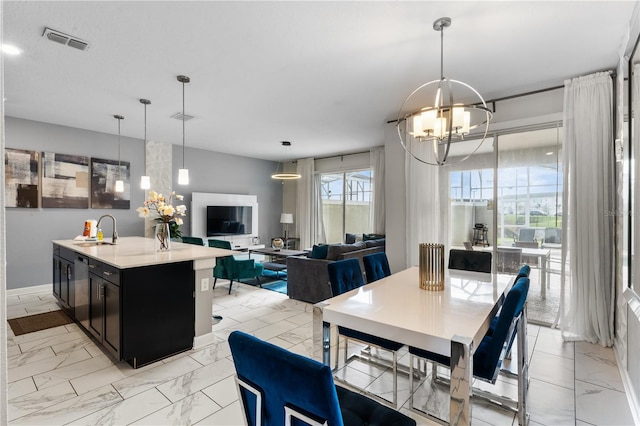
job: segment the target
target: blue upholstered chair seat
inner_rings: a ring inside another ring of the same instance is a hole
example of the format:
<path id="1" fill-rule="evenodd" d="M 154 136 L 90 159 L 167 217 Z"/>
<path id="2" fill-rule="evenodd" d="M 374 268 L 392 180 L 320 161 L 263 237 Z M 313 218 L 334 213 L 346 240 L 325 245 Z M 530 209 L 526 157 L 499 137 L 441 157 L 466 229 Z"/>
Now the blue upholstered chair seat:
<path id="1" fill-rule="evenodd" d="M 389 425 L 412 426 L 417 423 L 408 417 L 355 392 L 334 385 L 331 368 L 312 359 L 293 353 L 240 331 L 233 331 L 229 338 L 229 342 L 238 378 L 240 399 L 249 425 L 256 425 L 256 417 L 260 415 L 262 421 L 260 426 L 281 426 L 285 424 L 285 407 L 292 408 L 321 423 L 325 421 L 331 426 L 350 425 Z M 262 406 L 259 413 L 256 408 L 257 397 L 247 389 L 246 384 L 255 389 L 260 396 Z M 293 420 L 292 425 L 300 425 L 304 423 Z"/>
<path id="2" fill-rule="evenodd" d="M 520 277 L 506 295 L 505 300 L 501 308 L 500 315 L 494 318 L 492 322 L 495 325 L 491 332 L 485 335 L 473 354 L 473 376 L 494 384 L 497 377 L 504 358 L 516 334 L 516 326 L 521 317 L 529 288 L 529 279 L 525 277 Z M 410 364 L 410 374 L 411 386 L 413 386 L 413 355 L 446 366 L 450 366 L 450 358 L 442 355 L 410 346 L 409 351 L 411 355 Z M 410 405 L 413 410 L 413 389 L 411 389 L 411 398 Z"/>
<path id="3" fill-rule="evenodd" d="M 357 259 L 346 259 L 329 263 L 327 267 L 333 296 L 342 294 L 348 291 L 362 287 L 364 284 L 363 275 L 359 263 Z M 391 366 L 393 377 L 393 405 L 397 405 L 397 352 L 403 345 L 403 344 L 344 327 L 338 327 L 338 333 L 345 338 L 344 353 L 345 363 L 348 363 L 348 343 L 349 339 L 356 339 L 361 342 L 387 350 L 392 352 L 393 358 Z M 336 368 L 338 365 L 338 357 L 336 357 Z M 342 379 L 335 379 L 341 382 Z"/>

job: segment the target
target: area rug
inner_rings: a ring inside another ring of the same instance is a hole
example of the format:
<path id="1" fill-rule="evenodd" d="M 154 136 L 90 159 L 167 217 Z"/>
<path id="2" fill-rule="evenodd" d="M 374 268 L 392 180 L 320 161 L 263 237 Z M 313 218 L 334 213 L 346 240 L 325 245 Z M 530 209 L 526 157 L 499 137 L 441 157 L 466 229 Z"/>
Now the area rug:
<path id="1" fill-rule="evenodd" d="M 277 292 L 284 294 L 287 294 L 287 282 L 282 280 L 281 281 L 277 281 L 266 284 L 263 285 L 262 288 Z"/>
<path id="2" fill-rule="evenodd" d="M 60 310 L 7 320 L 15 336 L 17 336 L 33 332 L 73 323 L 73 321 L 67 314 Z"/>

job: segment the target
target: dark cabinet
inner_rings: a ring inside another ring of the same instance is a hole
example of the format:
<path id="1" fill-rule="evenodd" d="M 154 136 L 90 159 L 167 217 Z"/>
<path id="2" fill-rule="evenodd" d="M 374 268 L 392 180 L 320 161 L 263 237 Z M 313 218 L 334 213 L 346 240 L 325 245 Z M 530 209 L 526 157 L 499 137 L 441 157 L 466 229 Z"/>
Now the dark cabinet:
<path id="1" fill-rule="evenodd" d="M 65 308 L 76 309 L 70 313 L 75 320 L 118 359 L 126 361 L 136 368 L 192 348 L 195 334 L 195 294 L 194 290 L 195 274 L 192 261 L 185 261 L 120 269 L 99 260 L 54 244 L 53 261 L 53 293 Z"/>
<path id="2" fill-rule="evenodd" d="M 89 268 L 88 284 L 89 290 L 89 302 L 88 329 L 94 337 L 98 340 L 119 359 L 120 357 L 120 339 L 121 331 L 120 308 L 121 304 L 120 300 L 119 271 L 107 265 L 89 261 Z"/>
<path id="3" fill-rule="evenodd" d="M 75 300 L 74 256 L 73 252 L 59 247 L 54 249 L 53 264 L 53 294 L 60 303 L 63 309 L 74 316 Z"/>

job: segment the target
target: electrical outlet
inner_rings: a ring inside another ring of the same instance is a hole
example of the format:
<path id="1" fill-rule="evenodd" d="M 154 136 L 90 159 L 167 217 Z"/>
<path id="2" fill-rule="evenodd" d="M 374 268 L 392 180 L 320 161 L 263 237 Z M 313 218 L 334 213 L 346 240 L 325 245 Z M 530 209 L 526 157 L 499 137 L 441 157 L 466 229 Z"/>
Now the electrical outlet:
<path id="1" fill-rule="evenodd" d="M 209 289 L 209 278 L 202 278 L 201 281 L 201 291 L 208 291 Z"/>

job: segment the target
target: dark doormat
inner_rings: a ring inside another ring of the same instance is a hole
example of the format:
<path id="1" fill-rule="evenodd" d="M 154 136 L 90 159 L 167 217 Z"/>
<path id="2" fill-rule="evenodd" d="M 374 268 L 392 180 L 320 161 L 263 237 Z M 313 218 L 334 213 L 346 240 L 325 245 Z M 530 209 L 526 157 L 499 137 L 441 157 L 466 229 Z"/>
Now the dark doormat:
<path id="1" fill-rule="evenodd" d="M 73 321 L 67 314 L 60 310 L 7 320 L 14 334 L 17 336 L 33 332 L 73 323 Z"/>

